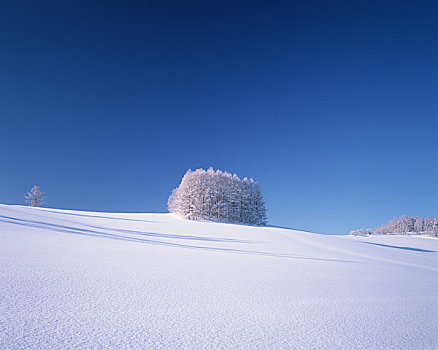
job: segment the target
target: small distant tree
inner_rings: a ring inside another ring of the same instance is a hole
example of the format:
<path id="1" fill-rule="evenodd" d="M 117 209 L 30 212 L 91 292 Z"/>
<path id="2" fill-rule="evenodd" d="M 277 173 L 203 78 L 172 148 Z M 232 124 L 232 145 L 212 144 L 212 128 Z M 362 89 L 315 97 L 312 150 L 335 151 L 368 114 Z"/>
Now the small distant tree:
<path id="1" fill-rule="evenodd" d="M 45 200 L 46 198 L 43 193 L 38 186 L 34 185 L 32 188 L 25 197 L 27 203 L 29 203 L 29 206 L 36 207 L 38 207 L 46 203 Z"/>

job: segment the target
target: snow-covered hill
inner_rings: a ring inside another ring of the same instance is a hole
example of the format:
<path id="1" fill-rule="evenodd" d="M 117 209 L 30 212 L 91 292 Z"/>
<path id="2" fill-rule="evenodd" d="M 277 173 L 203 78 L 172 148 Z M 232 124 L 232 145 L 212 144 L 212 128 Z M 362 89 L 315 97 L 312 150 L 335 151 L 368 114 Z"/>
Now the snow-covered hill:
<path id="1" fill-rule="evenodd" d="M 0 205 L 0 349 L 178 349 L 438 349 L 438 240 L 412 237 L 372 237 L 328 236 L 277 228 L 186 221 L 170 214 L 120 214 L 71 211 Z"/>

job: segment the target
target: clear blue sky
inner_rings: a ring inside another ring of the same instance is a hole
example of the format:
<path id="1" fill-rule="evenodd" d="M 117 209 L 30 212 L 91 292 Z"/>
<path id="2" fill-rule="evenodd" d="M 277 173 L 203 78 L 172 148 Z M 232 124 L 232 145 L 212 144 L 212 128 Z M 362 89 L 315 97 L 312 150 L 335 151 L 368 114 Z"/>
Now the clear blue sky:
<path id="1" fill-rule="evenodd" d="M 10 1 L 1 5 L 0 20 L 0 203 L 24 204 L 24 193 L 37 183 L 47 194 L 50 207 L 102 211 L 165 212 L 167 197 L 187 169 L 211 166 L 253 178 L 260 182 L 266 198 L 269 223 L 325 233 L 348 233 L 351 229 L 373 227 L 399 215 L 438 216 L 438 3 L 433 1 L 220 1 Z"/>

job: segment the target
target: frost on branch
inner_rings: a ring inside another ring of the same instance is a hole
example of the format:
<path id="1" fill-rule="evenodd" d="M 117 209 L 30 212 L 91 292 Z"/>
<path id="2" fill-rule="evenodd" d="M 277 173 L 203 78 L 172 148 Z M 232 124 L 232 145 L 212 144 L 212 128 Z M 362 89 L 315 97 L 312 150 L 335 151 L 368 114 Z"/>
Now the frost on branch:
<path id="1" fill-rule="evenodd" d="M 38 207 L 45 203 L 46 198 L 43 193 L 38 186 L 35 185 L 25 197 L 26 201 L 30 206 L 34 207 Z"/>
<path id="2" fill-rule="evenodd" d="M 267 221 L 265 203 L 259 184 L 252 179 L 245 178 L 241 179 L 235 174 L 209 168 L 207 171 L 200 169 L 193 171 L 189 169 L 184 176 L 178 188 L 174 189 L 168 200 L 168 207 L 169 211 L 191 220 L 210 220 L 234 223 L 241 223 L 253 225 L 265 225 Z"/>

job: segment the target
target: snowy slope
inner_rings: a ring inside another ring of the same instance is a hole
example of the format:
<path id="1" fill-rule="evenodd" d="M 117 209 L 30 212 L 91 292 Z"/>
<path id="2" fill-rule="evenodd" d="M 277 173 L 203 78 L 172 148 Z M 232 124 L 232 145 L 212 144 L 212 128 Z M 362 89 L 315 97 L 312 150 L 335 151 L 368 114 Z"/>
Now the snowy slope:
<path id="1" fill-rule="evenodd" d="M 438 240 L 412 237 L 374 237 L 328 236 L 271 227 L 258 228 L 239 225 L 186 221 L 170 214 L 120 214 L 71 211 L 0 205 L 0 349 L 178 349 L 438 349 L 438 291 Z"/>

